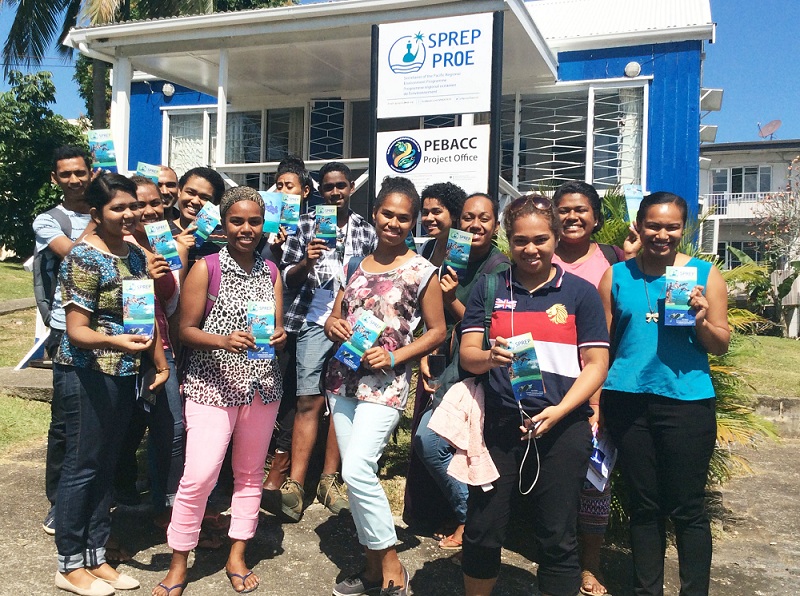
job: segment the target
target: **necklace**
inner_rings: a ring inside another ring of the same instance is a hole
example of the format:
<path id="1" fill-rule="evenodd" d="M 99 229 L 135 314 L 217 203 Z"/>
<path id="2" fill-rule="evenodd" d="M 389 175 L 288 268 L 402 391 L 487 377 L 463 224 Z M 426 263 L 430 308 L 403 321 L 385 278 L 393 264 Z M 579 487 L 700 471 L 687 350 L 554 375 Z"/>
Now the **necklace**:
<path id="1" fill-rule="evenodd" d="M 642 277 L 647 301 L 648 311 L 645 316 L 646 318 L 646 323 L 656 322 L 654 323 L 658 324 L 659 319 L 658 306 L 658 302 L 656 302 L 656 311 L 653 310 L 649 296 L 649 292 L 647 284 L 646 275 L 644 271 L 643 255 L 642 258 Z"/>

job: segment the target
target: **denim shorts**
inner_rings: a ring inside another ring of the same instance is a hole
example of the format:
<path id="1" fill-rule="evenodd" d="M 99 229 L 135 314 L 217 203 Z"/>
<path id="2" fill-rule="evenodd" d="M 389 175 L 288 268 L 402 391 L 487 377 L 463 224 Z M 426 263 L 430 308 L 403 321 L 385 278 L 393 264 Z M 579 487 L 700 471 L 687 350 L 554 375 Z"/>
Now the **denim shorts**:
<path id="1" fill-rule="evenodd" d="M 313 323 L 304 322 L 297 335 L 296 354 L 297 384 L 297 396 L 314 396 L 323 394 L 322 385 L 322 377 L 326 360 L 331 353 L 334 345 L 325 335 L 323 327 Z"/>

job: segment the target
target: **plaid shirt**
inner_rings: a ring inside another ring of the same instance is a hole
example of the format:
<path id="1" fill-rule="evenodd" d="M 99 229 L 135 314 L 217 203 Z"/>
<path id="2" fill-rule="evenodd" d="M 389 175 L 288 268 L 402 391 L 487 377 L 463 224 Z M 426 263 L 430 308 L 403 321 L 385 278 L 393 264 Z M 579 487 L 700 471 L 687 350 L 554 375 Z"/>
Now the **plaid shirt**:
<path id="1" fill-rule="evenodd" d="M 335 271 L 346 263 L 340 263 L 336 251 L 331 250 L 325 252 L 309 273 L 307 279 L 300 288 L 291 287 L 285 282 L 284 301 L 284 328 L 289 333 L 298 333 L 307 315 L 315 290 L 320 284 L 335 276 Z M 315 238 L 315 211 L 301 216 L 296 234 L 287 238 L 279 267 L 286 282 L 286 272 L 304 259 L 308 244 Z M 377 237 L 373 226 L 358 214 L 350 211 L 346 235 L 345 255 L 364 256 L 372 253 L 377 245 Z"/>

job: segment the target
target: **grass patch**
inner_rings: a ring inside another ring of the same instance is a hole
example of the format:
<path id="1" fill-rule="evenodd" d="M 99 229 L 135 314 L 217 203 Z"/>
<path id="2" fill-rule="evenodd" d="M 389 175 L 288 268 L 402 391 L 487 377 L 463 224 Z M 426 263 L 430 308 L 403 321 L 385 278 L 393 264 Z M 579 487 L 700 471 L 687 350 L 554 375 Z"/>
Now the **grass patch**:
<path id="1" fill-rule="evenodd" d="M 0 262 L 0 301 L 13 299 L 33 297 L 33 288 L 32 273 L 24 271 L 22 263 L 12 262 Z"/>
<path id="2" fill-rule="evenodd" d="M 46 403 L 22 399 L 0 393 L 0 450 L 5 450 L 14 445 L 45 436 L 49 425 L 50 417 L 50 406 Z"/>
<path id="3" fill-rule="evenodd" d="M 746 336 L 741 339 L 730 356 L 731 363 L 738 368 L 745 380 L 753 387 L 754 393 L 775 397 L 800 397 L 800 369 L 797 364 L 800 360 L 800 342 L 792 339 L 764 336 Z"/>
<path id="4" fill-rule="evenodd" d="M 13 367 L 17 364 L 33 345 L 36 316 L 36 308 L 32 308 L 0 316 L 0 367 Z"/>

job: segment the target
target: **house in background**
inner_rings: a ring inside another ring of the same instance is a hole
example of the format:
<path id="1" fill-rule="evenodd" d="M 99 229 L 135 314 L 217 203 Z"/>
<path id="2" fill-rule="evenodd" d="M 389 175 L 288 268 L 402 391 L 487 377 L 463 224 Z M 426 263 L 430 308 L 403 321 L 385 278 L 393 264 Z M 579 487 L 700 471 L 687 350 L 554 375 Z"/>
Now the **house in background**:
<path id="1" fill-rule="evenodd" d="M 754 225 L 757 220 L 759 202 L 772 193 L 787 190 L 789 165 L 800 153 L 800 140 L 762 140 L 750 142 L 737 142 L 702 145 L 700 149 L 700 192 L 703 212 L 706 216 L 701 240 L 704 252 L 717 254 L 726 266 L 731 267 L 738 265 L 740 261 L 726 249 L 732 247 L 739 249 L 757 261 L 761 260 L 762 241 L 757 237 L 757 230 Z"/>
<path id="2" fill-rule="evenodd" d="M 271 187 L 278 161 L 288 153 L 301 155 L 313 171 L 330 159 L 346 161 L 364 180 L 369 158 L 371 25 L 497 11 L 504 12 L 501 147 L 501 191 L 507 194 L 552 187 L 566 180 L 579 179 L 594 183 L 601 191 L 622 184 L 641 184 L 645 191 L 668 190 L 685 197 L 695 212 L 699 193 L 700 100 L 703 46 L 715 36 L 709 0 L 535 0 L 344 0 L 325 3 L 72 29 L 64 42 L 86 55 L 113 63 L 111 124 L 119 162 L 134 171 L 138 162 L 169 164 L 180 173 L 196 165 L 212 165 L 236 183 L 263 189 Z M 399 130 L 489 123 L 488 113 L 380 120 L 379 130 Z M 367 203 L 364 190 L 354 196 L 354 207 L 363 212 Z"/>

